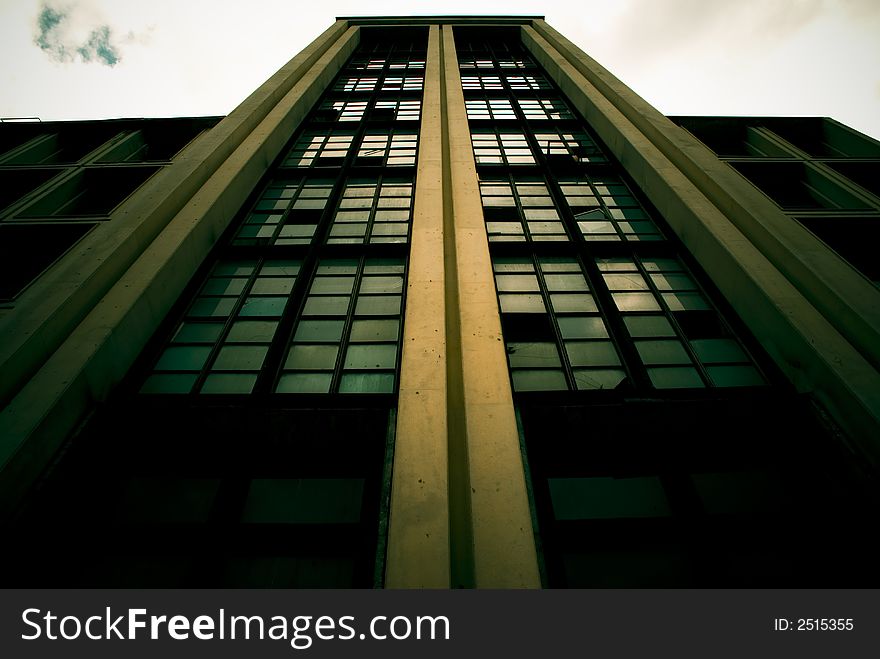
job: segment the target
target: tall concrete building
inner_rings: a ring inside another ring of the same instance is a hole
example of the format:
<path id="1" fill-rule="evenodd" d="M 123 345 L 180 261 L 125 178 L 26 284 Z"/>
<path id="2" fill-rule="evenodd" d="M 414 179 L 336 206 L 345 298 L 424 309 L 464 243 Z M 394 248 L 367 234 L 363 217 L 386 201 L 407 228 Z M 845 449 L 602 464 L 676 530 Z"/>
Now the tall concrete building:
<path id="1" fill-rule="evenodd" d="M 0 294 L 0 496 L 4 528 L 2 583 L 18 585 L 472 587 L 659 586 L 877 586 L 875 522 L 880 451 L 880 273 L 874 247 L 880 221 L 880 143 L 828 118 L 666 118 L 539 17 L 341 18 L 225 118 L 0 124 Z"/>

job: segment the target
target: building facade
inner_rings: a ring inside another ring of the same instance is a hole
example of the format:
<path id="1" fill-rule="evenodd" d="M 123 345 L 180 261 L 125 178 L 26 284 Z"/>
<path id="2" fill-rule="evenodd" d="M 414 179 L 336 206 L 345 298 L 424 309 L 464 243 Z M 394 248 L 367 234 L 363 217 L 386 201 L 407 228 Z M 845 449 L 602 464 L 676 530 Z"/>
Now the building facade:
<path id="1" fill-rule="evenodd" d="M 24 585 L 375 587 L 863 586 L 879 581 L 869 523 L 876 517 L 880 423 L 880 293 L 869 241 L 880 219 L 880 143 L 829 119 L 664 117 L 539 17 L 341 18 L 225 118 L 1 125 L 3 307 L 0 311 L 0 498 L 7 537 L 5 583 Z"/>

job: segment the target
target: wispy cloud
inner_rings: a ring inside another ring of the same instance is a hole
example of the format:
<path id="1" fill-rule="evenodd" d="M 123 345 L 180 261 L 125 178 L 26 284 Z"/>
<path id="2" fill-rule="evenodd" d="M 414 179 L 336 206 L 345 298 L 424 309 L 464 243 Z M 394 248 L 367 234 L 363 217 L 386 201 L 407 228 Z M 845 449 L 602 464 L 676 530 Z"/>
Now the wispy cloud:
<path id="1" fill-rule="evenodd" d="M 82 3 L 67 5 L 43 2 L 36 20 L 37 34 L 33 42 L 52 59 L 58 62 L 72 62 L 78 59 L 86 63 L 93 62 L 112 67 L 121 61 L 120 41 L 116 39 L 112 27 L 96 12 L 86 4 Z M 124 40 L 129 41 L 132 36 L 130 32 Z"/>

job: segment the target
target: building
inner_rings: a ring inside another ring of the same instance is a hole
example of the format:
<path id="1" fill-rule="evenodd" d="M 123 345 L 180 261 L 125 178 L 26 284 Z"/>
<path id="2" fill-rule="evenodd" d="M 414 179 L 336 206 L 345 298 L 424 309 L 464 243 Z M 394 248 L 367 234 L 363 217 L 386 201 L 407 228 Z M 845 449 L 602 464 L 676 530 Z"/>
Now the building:
<path id="1" fill-rule="evenodd" d="M 664 117 L 539 17 L 444 17 L 340 19 L 225 118 L 0 125 L 2 293 L 0 316 L 0 496 L 5 529 L 3 583 L 16 585 L 474 587 L 647 586 L 861 586 L 878 584 L 873 534 L 880 452 L 880 294 L 871 238 L 880 226 L 880 143 L 829 119 Z"/>

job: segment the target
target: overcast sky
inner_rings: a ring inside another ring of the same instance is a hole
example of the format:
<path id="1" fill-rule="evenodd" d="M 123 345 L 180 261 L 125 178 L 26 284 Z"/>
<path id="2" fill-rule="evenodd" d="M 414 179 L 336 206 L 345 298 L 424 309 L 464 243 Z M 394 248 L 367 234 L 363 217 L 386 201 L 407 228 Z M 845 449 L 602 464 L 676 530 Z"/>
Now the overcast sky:
<path id="1" fill-rule="evenodd" d="M 336 15 L 481 14 L 539 14 L 665 114 L 776 115 L 830 116 L 880 139 L 880 0 L 561 0 L 373 1 L 321 0 L 0 0 L 0 117 L 39 117 L 44 120 L 227 114 L 256 87 L 332 23 Z"/>

